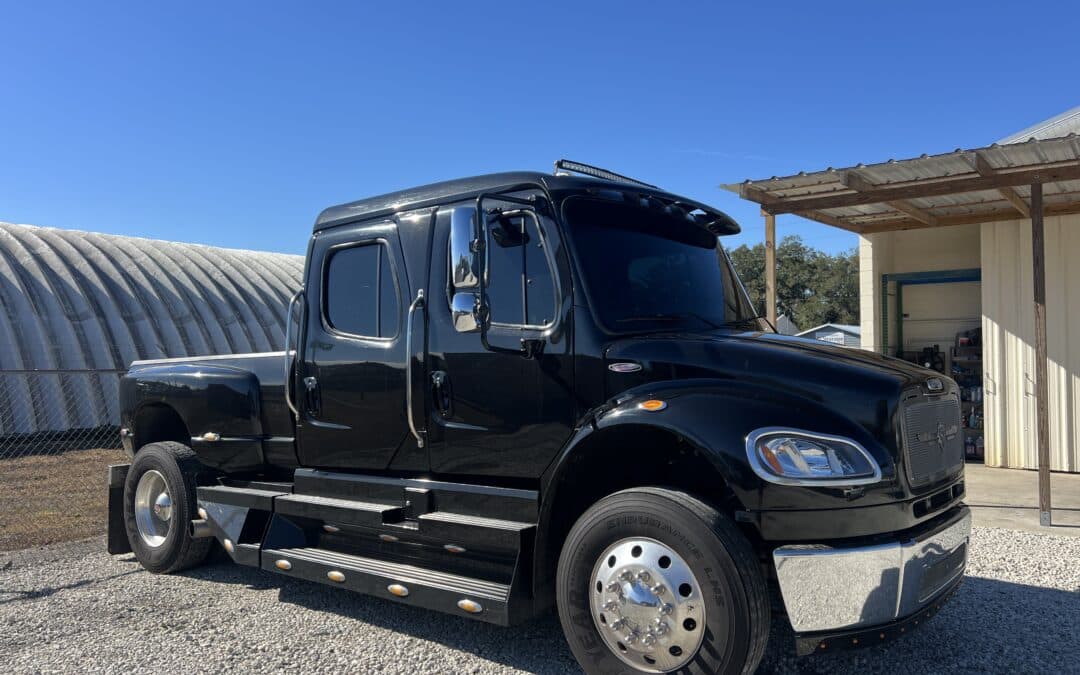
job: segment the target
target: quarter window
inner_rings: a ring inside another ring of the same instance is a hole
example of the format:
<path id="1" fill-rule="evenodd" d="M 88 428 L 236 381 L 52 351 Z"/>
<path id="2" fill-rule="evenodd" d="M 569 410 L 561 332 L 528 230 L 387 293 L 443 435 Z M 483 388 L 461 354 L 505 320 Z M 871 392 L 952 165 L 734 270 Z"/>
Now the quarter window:
<path id="1" fill-rule="evenodd" d="M 399 310 L 396 286 L 386 247 L 380 243 L 372 243 L 337 250 L 330 256 L 325 282 L 327 323 L 336 330 L 363 337 L 390 338 L 397 335 Z"/>

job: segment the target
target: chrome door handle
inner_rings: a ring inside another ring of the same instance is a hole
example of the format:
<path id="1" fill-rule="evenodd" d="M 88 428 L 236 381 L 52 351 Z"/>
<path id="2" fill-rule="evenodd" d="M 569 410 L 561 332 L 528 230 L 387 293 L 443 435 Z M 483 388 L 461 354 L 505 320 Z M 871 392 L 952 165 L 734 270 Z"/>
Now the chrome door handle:
<path id="1" fill-rule="evenodd" d="M 424 289 L 419 289 L 416 297 L 409 307 L 407 316 L 406 335 L 406 396 L 407 418 L 410 430 L 420 448 L 425 447 L 424 432 L 417 429 L 414 418 L 413 409 L 413 375 L 412 371 L 413 353 L 413 319 L 415 310 L 425 308 Z"/>

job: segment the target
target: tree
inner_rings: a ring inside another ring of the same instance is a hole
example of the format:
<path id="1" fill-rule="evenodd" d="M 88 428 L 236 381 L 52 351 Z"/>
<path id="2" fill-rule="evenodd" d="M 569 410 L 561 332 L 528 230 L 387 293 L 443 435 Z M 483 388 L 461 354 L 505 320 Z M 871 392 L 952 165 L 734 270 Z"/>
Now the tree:
<path id="1" fill-rule="evenodd" d="M 858 259 L 856 250 L 831 255 L 807 246 L 797 235 L 783 237 L 777 249 L 777 315 L 785 314 L 801 329 L 808 329 L 826 323 L 859 323 Z M 764 315 L 765 295 L 765 265 L 764 244 L 749 247 L 745 244 L 729 251 L 734 267 L 745 285 L 755 307 Z"/>

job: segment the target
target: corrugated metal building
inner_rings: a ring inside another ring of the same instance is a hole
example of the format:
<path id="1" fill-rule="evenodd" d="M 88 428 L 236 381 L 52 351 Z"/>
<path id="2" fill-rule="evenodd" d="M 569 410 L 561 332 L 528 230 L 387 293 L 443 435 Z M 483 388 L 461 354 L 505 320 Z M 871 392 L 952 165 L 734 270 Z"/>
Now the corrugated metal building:
<path id="1" fill-rule="evenodd" d="M 4 223 L 0 223 L 0 372 L 0 437 L 106 426 L 117 424 L 117 373 L 137 359 L 269 351 L 282 349 L 286 302 L 301 284 L 303 257 Z"/>
<path id="2" fill-rule="evenodd" d="M 1050 470 L 1080 472 L 1080 263 L 1080 112 L 1078 107 L 983 148 L 809 173 L 724 186 L 761 205 L 770 219 L 781 213 L 792 213 L 860 234 L 861 346 L 921 362 L 934 362 L 959 380 L 970 380 L 965 407 L 965 435 L 981 441 L 975 456 L 984 450 L 987 465 L 1038 469 L 1038 440 L 1035 279 L 1045 278 L 1046 370 Z M 1045 246 L 1032 248 L 1037 211 L 1043 214 L 1037 227 Z M 1041 251 L 1046 263 L 1036 270 L 1032 251 Z"/>

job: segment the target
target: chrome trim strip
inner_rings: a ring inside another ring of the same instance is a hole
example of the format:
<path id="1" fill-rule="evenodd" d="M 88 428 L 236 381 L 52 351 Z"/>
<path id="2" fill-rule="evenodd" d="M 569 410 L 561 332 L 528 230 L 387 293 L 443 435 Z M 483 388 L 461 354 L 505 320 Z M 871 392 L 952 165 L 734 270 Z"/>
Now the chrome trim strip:
<path id="1" fill-rule="evenodd" d="M 416 427 L 413 411 L 413 383 L 412 364 L 414 355 L 412 346 L 413 332 L 413 317 L 416 310 L 424 307 L 424 289 L 419 289 L 416 297 L 408 309 L 406 331 L 406 398 L 407 418 L 410 431 L 416 440 L 419 448 L 423 448 L 425 444 L 422 433 Z"/>
<path id="2" fill-rule="evenodd" d="M 882 481 L 882 473 L 880 465 L 863 446 L 850 438 L 825 434 L 787 427 L 763 427 L 750 432 L 745 439 L 745 448 L 749 462 L 755 473 L 764 480 L 778 485 L 820 487 L 843 487 L 873 484 Z M 873 475 L 854 478 L 825 478 L 813 479 L 793 478 L 778 476 L 767 469 L 763 464 L 756 447 L 759 440 L 773 436 L 792 436 L 843 444 L 855 448 L 875 469 Z"/>
<path id="3" fill-rule="evenodd" d="M 966 506 L 947 526 L 928 535 L 871 546 L 842 548 L 819 545 L 796 545 L 779 547 L 772 553 L 778 581 L 792 628 L 799 634 L 865 627 L 888 623 L 915 613 L 963 573 L 967 563 L 971 516 Z M 938 577 L 932 587 L 923 588 L 927 575 L 937 564 L 957 565 Z M 962 550 L 962 560 L 954 560 L 950 557 Z"/>

